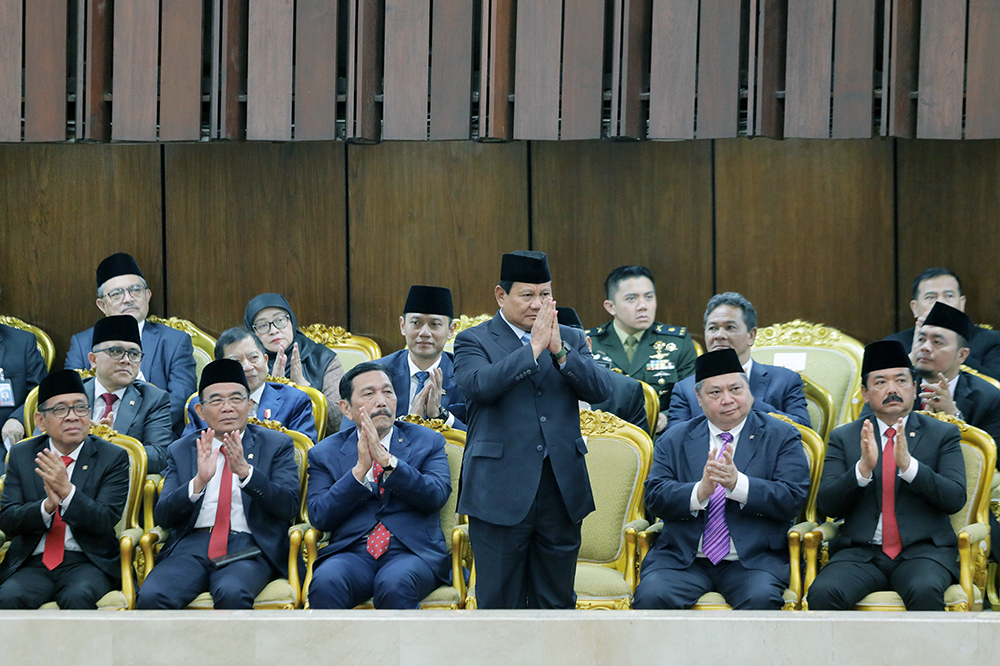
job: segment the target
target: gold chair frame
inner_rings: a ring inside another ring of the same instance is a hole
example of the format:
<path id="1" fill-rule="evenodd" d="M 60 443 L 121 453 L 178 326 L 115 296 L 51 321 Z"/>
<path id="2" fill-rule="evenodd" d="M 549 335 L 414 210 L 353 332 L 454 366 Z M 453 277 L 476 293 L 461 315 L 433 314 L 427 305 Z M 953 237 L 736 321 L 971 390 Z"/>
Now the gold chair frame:
<path id="1" fill-rule="evenodd" d="M 705 352 L 703 345 L 697 340 L 692 337 L 692 340 L 696 354 L 696 356 L 702 356 Z"/>
<path id="2" fill-rule="evenodd" d="M 341 326 L 330 326 L 320 323 L 316 323 L 299 329 L 307 337 L 317 343 L 325 346 L 336 352 L 347 351 L 359 353 L 365 357 L 367 361 L 374 361 L 382 357 L 382 353 L 378 344 L 372 339 L 364 336 L 352 334 Z M 345 372 L 354 366 L 343 364 Z"/>
<path id="3" fill-rule="evenodd" d="M 445 350 L 454 354 L 454 345 L 457 335 L 462 331 L 479 325 L 492 319 L 493 315 L 483 314 L 473 316 L 461 314 L 456 317 L 457 326 L 454 333 L 445 344 Z"/>
<path id="4" fill-rule="evenodd" d="M 14 328 L 27 331 L 31 333 L 35 336 L 38 349 L 43 359 L 47 371 L 51 371 L 52 365 L 55 358 L 55 346 L 50 336 L 40 328 L 11 315 L 0 315 L 0 324 L 6 325 Z"/>
<path id="5" fill-rule="evenodd" d="M 960 366 L 960 371 L 964 372 L 982 379 L 1000 390 L 1000 381 L 990 376 L 986 375 L 971 367 L 964 364 Z"/>
<path id="6" fill-rule="evenodd" d="M 215 359 L 215 351 L 216 339 L 189 320 L 176 317 L 164 318 L 149 314 L 147 321 L 164 325 L 186 333 L 191 337 L 194 349 L 200 351 L 207 356 L 207 363 Z M 201 370 L 199 367 L 196 371 L 196 383 L 200 381 Z"/>
<path id="7" fill-rule="evenodd" d="M 655 438 L 655 431 L 659 414 L 659 407 L 660 399 L 656 389 L 647 383 L 640 380 L 636 380 L 641 384 L 645 402 L 648 432 L 651 438 Z"/>
<path id="8" fill-rule="evenodd" d="M 319 390 L 310 386 L 303 386 L 295 383 L 287 378 L 268 375 L 265 381 L 280 383 L 292 386 L 306 393 L 309 397 L 312 403 L 312 410 L 317 431 L 317 441 L 321 440 L 325 437 L 328 418 L 329 408 L 328 402 L 325 395 Z"/>
<path id="9" fill-rule="evenodd" d="M 804 393 L 807 401 L 813 403 L 820 412 L 822 420 L 821 427 L 816 431 L 824 443 L 829 441 L 829 436 L 833 429 L 835 420 L 835 406 L 833 398 L 828 390 L 800 372 L 803 382 Z"/>

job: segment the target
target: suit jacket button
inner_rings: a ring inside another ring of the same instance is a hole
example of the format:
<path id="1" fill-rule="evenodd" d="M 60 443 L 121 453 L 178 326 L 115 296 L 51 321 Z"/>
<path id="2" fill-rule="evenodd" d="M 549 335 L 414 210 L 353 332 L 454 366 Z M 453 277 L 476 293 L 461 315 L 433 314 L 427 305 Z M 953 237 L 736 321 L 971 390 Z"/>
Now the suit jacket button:
<path id="1" fill-rule="evenodd" d="M 543 450 L 543 446 L 542 445 L 538 445 L 536 448 L 536 450 L 540 452 Z"/>
<path id="2" fill-rule="evenodd" d="M 540 416 L 540 421 L 543 423 L 547 422 L 546 421 L 546 417 L 542 416 L 541 418 Z"/>
<path id="3" fill-rule="evenodd" d="M 541 391 L 537 391 L 535 395 L 540 397 L 542 394 L 542 392 Z"/>

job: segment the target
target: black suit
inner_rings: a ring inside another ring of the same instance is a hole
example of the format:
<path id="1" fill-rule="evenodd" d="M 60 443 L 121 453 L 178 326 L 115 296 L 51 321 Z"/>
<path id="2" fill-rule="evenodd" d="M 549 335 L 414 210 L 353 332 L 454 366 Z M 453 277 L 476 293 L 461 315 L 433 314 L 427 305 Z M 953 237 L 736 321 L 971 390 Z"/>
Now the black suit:
<path id="1" fill-rule="evenodd" d="M 26 578 L 57 576 L 62 568 L 71 563 L 73 553 L 67 550 L 64 564 L 49 572 L 32 553 L 50 529 L 43 520 L 40 507 L 46 498 L 43 482 L 36 473 L 35 457 L 49 445 L 49 438 L 43 435 L 25 440 L 12 448 L 0 505 L 0 528 L 13 541 L 0 567 L 0 607 L 35 608 L 54 599 L 64 608 L 94 608 L 98 599 L 111 589 L 111 583 L 121 579 L 119 545 L 115 530 L 127 501 L 130 465 L 127 453 L 119 447 L 93 436 L 85 440 L 73 468 L 70 481 L 76 488 L 73 498 L 61 517 L 70 529 L 82 552 L 73 577 L 90 579 L 86 591 L 78 589 L 50 589 L 43 596 L 34 596 L 40 590 L 25 591 Z"/>
<path id="2" fill-rule="evenodd" d="M 29 392 L 48 374 L 42 357 L 38 349 L 35 336 L 28 332 L 0 324 L 0 368 L 5 379 L 11 381 L 14 406 L 0 407 L 0 424 L 5 423 L 15 410 L 22 405 Z M 0 475 L 4 474 L 4 458 L 7 452 L 0 446 Z"/>
<path id="3" fill-rule="evenodd" d="M 970 352 L 965 362 L 969 366 L 995 379 L 1000 379 L 1000 331 L 990 330 L 975 326 L 972 335 L 968 341 Z M 896 340 L 902 344 L 907 353 L 911 351 L 913 343 L 914 328 L 912 327 L 906 330 L 886 336 L 885 340 Z"/>
<path id="4" fill-rule="evenodd" d="M 613 371 L 607 371 L 612 384 L 612 393 L 608 399 L 599 403 L 591 404 L 591 409 L 612 413 L 648 433 L 649 429 L 643 388 L 639 381 Z"/>

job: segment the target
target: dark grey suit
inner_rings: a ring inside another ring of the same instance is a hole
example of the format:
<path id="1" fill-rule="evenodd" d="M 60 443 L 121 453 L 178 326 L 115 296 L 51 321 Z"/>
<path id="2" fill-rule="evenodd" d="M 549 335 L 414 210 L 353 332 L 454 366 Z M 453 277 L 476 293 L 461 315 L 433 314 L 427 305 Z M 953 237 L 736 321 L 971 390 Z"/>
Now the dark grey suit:
<path id="1" fill-rule="evenodd" d="M 112 427 L 119 432 L 136 439 L 144 445 L 147 455 L 147 472 L 153 474 L 161 472 L 167 465 L 167 448 L 174 440 L 171 423 L 170 398 L 168 393 L 148 383 L 137 380 L 127 387 L 121 399 L 120 405 Z M 95 405 L 95 378 L 85 380 L 84 386 L 91 406 Z"/>

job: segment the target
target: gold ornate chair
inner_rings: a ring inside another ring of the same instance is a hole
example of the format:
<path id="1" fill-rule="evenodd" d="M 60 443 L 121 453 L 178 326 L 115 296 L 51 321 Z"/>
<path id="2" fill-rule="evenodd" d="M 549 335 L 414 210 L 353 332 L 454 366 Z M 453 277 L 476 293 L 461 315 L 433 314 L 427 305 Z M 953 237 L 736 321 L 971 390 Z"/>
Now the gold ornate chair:
<path id="1" fill-rule="evenodd" d="M 340 359 L 345 372 L 361 362 L 378 360 L 382 356 L 381 349 L 375 341 L 367 337 L 352 334 L 342 327 L 338 326 L 332 326 L 316 323 L 300 329 L 302 333 L 315 342 L 326 346 L 336 352 Z"/>
<path id="2" fill-rule="evenodd" d="M 638 380 L 642 387 L 645 403 L 647 421 L 650 437 L 655 438 L 655 430 L 659 413 L 659 396 L 655 388 L 645 382 Z"/>
<path id="3" fill-rule="evenodd" d="M 965 365 L 961 365 L 960 370 L 982 379 L 988 382 L 1000 390 L 1000 381 L 994 378 L 984 374 L 969 366 Z"/>
<path id="4" fill-rule="evenodd" d="M 324 439 L 326 432 L 326 426 L 328 418 L 328 403 L 325 395 L 319 390 L 313 387 L 301 386 L 284 377 L 277 377 L 269 374 L 266 379 L 267 381 L 285 384 L 292 386 L 306 393 L 309 397 L 312 403 L 312 409 L 317 431 L 317 441 Z"/>
<path id="5" fill-rule="evenodd" d="M 493 315 L 484 313 L 476 316 L 472 316 L 461 314 L 456 318 L 458 323 L 455 333 L 445 344 L 445 350 L 454 354 L 454 343 L 458 333 L 467 329 L 481 324 L 492 319 Z"/>
<path id="6" fill-rule="evenodd" d="M 860 391 L 860 372 L 864 348 L 859 341 L 834 328 L 819 324 L 814 324 L 800 320 L 776 324 L 758 330 L 751 353 L 754 360 L 762 363 L 792 368 L 798 371 L 826 389 L 832 396 L 834 403 L 834 426 L 852 421 L 860 411 L 862 405 L 853 403 Z"/>
<path id="7" fill-rule="evenodd" d="M 956 611 L 981 610 L 984 590 L 987 583 L 987 560 L 990 550 L 990 536 L 988 522 L 990 487 L 996 464 L 996 447 L 991 437 L 983 431 L 945 414 L 940 413 L 918 412 L 925 415 L 957 426 L 961 434 L 961 445 L 966 467 L 967 483 L 967 500 L 963 509 L 951 516 L 951 523 L 958 536 L 958 557 L 960 564 L 960 584 L 950 586 L 945 592 L 943 603 L 945 610 Z M 806 572 L 804 589 L 806 597 L 802 607 L 807 609 L 808 591 L 818 571 L 828 560 L 828 543 L 839 531 L 839 523 L 827 521 L 805 535 Z M 855 606 L 854 610 L 893 611 L 906 610 L 900 595 L 890 591 L 880 591 L 868 595 Z"/>
<path id="8" fill-rule="evenodd" d="M 812 429 L 819 435 L 823 442 L 828 442 L 829 438 L 835 423 L 835 409 L 833 397 L 825 388 L 808 377 L 800 373 L 803 381 L 804 390 Z"/>
<path id="9" fill-rule="evenodd" d="M 445 449 L 448 459 L 451 481 L 451 494 L 439 513 L 440 524 L 452 563 L 453 584 L 440 586 L 421 601 L 421 610 L 453 610 L 465 607 L 466 587 L 463 567 L 469 556 L 468 531 L 458 526 L 466 519 L 456 513 L 459 482 L 466 437 L 466 432 L 448 427 L 441 419 L 426 420 L 416 415 L 405 415 L 398 420 L 425 426 L 441 433 L 445 439 Z M 310 527 L 305 536 L 306 564 L 306 573 L 303 586 L 303 594 L 305 598 L 305 608 L 309 609 L 308 592 L 312 578 L 314 565 L 320 549 L 326 545 L 323 541 L 325 537 L 318 529 Z M 371 609 L 375 607 L 370 599 L 356 608 Z"/>
<path id="10" fill-rule="evenodd" d="M 30 332 L 35 336 L 38 349 L 41 354 L 47 370 L 50 371 L 55 358 L 55 346 L 50 336 L 41 329 L 16 317 L 8 315 L 0 315 L 0 324 L 23 330 Z"/>
<path id="11" fill-rule="evenodd" d="M 300 486 L 300 509 L 299 522 L 289 528 L 290 543 L 288 561 L 288 579 L 276 579 L 265 586 L 255 599 L 254 610 L 288 610 L 301 607 L 302 589 L 299 577 L 299 562 L 301 555 L 303 539 L 308 526 L 306 513 L 305 494 L 307 454 L 313 443 L 309 438 L 300 432 L 286 429 L 280 423 L 250 418 L 249 423 L 274 430 L 290 436 L 293 440 L 295 457 L 299 468 Z M 147 573 L 153 569 L 154 559 L 168 535 L 168 531 L 158 526 L 143 535 L 140 543 L 144 559 L 148 564 Z M 208 610 L 215 609 L 210 592 L 204 592 L 194 599 L 186 608 L 196 610 Z"/>
<path id="12" fill-rule="evenodd" d="M 161 324 L 185 332 L 191 337 L 193 346 L 193 354 L 196 365 L 196 386 L 200 381 L 201 375 L 205 366 L 214 359 L 214 352 L 216 340 L 192 322 L 178 317 L 162 318 L 152 315 L 147 317 L 147 321 Z"/>

